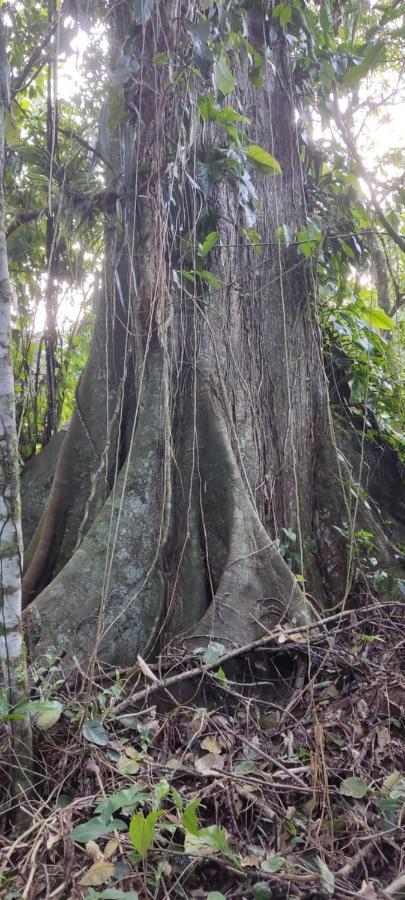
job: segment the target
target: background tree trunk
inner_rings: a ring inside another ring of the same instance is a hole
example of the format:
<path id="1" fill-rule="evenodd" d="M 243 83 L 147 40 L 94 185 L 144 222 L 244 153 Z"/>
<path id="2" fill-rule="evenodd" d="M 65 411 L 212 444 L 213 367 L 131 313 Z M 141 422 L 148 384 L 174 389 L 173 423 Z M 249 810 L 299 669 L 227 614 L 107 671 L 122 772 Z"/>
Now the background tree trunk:
<path id="1" fill-rule="evenodd" d="M 8 106 L 8 89 L 9 71 L 5 47 L 3 15 L 0 11 L 0 82 L 1 86 L 0 103 L 0 652 L 4 682 L 11 711 L 27 698 L 28 687 L 25 649 L 22 636 L 21 621 L 22 537 L 18 468 L 18 448 L 15 413 L 14 381 L 11 354 L 11 309 L 12 299 L 9 278 L 4 221 L 4 198 L 3 187 L 4 165 L 4 111 Z M 13 804 L 21 802 L 29 788 L 32 774 L 32 740 L 29 714 L 25 713 L 19 718 L 10 720 L 11 736 L 10 779 Z M 17 814 L 14 818 L 21 819 Z"/>

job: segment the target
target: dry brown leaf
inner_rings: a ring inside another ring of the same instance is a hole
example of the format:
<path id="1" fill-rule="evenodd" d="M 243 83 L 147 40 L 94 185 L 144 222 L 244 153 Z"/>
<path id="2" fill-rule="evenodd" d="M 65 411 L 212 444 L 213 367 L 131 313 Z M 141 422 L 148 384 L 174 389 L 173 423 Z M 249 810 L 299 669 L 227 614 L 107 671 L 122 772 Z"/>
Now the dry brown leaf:
<path id="1" fill-rule="evenodd" d="M 61 840 L 61 835 L 50 834 L 47 840 L 46 844 L 47 850 L 49 850 L 57 843 Z"/>
<path id="2" fill-rule="evenodd" d="M 109 881 L 113 875 L 115 867 L 112 863 L 101 860 L 94 863 L 81 879 L 79 884 L 86 886 L 100 886 Z"/>
<path id="3" fill-rule="evenodd" d="M 119 846 L 119 841 L 115 838 L 111 838 L 108 842 L 105 847 L 103 853 L 105 861 L 106 860 L 110 859 L 115 852 Z"/>
<path id="4" fill-rule="evenodd" d="M 94 840 L 91 840 L 86 843 L 85 848 L 86 855 L 90 857 L 94 862 L 100 861 L 104 859 L 104 855 L 100 848 Z"/>
<path id="5" fill-rule="evenodd" d="M 201 743 L 201 747 L 209 753 L 214 754 L 221 754 L 221 748 L 218 742 L 214 738 L 207 736 Z"/>
<path id="6" fill-rule="evenodd" d="M 260 865 L 260 859 L 258 856 L 254 855 L 248 855 L 246 856 L 240 860 L 240 863 L 243 868 L 248 867 L 257 867 L 257 869 Z"/>
<path id="7" fill-rule="evenodd" d="M 220 771 L 224 768 L 225 762 L 225 758 L 217 753 L 209 753 L 195 760 L 195 766 L 196 770 L 202 773 L 206 773 L 214 771 Z"/>
<path id="8" fill-rule="evenodd" d="M 138 655 L 137 660 L 139 667 L 144 675 L 150 680 L 155 683 L 159 683 L 159 680 L 147 664 L 142 658 L 142 657 Z"/>
<path id="9" fill-rule="evenodd" d="M 133 760 L 138 761 L 144 758 L 144 754 L 138 751 L 134 748 L 130 746 L 126 746 L 125 749 L 125 753 L 129 758 Z"/>

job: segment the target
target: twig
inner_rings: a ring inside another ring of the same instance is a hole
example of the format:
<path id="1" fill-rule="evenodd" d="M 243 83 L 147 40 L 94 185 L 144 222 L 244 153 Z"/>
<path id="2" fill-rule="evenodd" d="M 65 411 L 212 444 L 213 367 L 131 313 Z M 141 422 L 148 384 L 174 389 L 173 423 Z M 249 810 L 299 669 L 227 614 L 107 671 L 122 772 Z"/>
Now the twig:
<path id="1" fill-rule="evenodd" d="M 389 885 L 382 890 L 386 895 L 391 896 L 405 888 L 405 870 Z"/>

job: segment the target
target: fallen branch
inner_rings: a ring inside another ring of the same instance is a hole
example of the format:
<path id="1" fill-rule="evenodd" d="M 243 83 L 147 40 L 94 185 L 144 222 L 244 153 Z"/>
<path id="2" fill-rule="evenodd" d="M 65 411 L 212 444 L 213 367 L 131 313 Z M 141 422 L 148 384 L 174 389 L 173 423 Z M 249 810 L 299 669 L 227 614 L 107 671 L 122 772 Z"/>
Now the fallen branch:
<path id="1" fill-rule="evenodd" d="M 280 646 L 277 637 L 272 633 L 229 651 L 218 658 L 215 662 L 197 666 L 167 678 L 159 680 L 124 700 L 112 709 L 113 713 L 117 715 L 132 705 L 140 702 L 161 690 L 166 690 L 174 685 L 196 678 L 201 677 L 231 660 L 270 645 Z M 351 616 L 356 610 L 347 610 L 306 625 L 304 629 L 296 626 L 279 633 L 286 637 L 295 635 L 299 632 L 312 630 L 326 626 Z M 403 600 L 385 602 L 384 607 L 402 606 Z M 375 604 L 363 608 L 361 612 L 375 610 Z"/>

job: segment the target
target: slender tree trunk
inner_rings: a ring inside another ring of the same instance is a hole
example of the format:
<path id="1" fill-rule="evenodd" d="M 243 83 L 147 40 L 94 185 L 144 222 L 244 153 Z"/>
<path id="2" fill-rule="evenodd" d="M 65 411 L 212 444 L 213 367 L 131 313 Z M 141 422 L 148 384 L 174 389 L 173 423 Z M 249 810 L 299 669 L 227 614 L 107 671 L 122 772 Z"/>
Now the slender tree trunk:
<path id="1" fill-rule="evenodd" d="M 22 541 L 18 465 L 18 450 L 15 413 L 14 382 L 11 355 L 11 309 L 12 297 L 9 279 L 4 222 L 4 200 L 3 185 L 4 163 L 4 111 L 8 104 L 8 98 L 5 87 L 8 83 L 8 64 L 6 56 L 3 18 L 0 12 L 0 80 L 2 88 L 0 99 L 0 650 L 4 681 L 8 694 L 11 711 L 27 698 L 28 687 L 25 649 L 22 635 L 21 624 Z M 13 799 L 19 802 L 29 786 L 32 766 L 32 741 L 29 714 L 25 713 L 20 719 L 10 719 L 11 737 L 11 752 L 10 767 Z"/>
<path id="2" fill-rule="evenodd" d="M 58 55 L 57 45 L 49 60 L 47 70 L 47 115 L 46 124 L 49 167 L 48 207 L 46 225 L 46 248 L 47 280 L 45 298 L 45 331 L 44 335 L 46 370 L 47 402 L 43 441 L 47 444 L 55 432 L 58 424 L 57 381 L 57 361 L 56 356 L 57 340 L 58 262 L 59 258 L 58 241 L 58 211 L 55 207 L 53 193 L 54 168 L 58 161 L 58 112 L 57 89 Z M 48 25 L 52 27 L 57 14 L 54 0 L 48 0 Z M 58 27 L 56 33 L 56 46 L 58 41 Z"/>

